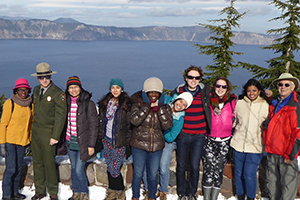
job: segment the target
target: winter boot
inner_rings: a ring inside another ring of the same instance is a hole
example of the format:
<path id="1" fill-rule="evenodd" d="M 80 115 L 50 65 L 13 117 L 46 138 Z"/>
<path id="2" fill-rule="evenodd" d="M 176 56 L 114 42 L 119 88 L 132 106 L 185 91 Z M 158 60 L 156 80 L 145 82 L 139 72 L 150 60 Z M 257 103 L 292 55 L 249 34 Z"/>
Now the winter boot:
<path id="1" fill-rule="evenodd" d="M 220 193 L 220 188 L 212 188 L 211 195 L 211 200 L 217 200 L 218 199 L 219 191 Z"/>
<path id="2" fill-rule="evenodd" d="M 160 200 L 167 200 L 167 193 L 160 191 L 159 194 Z"/>
<path id="3" fill-rule="evenodd" d="M 125 200 L 126 198 L 125 194 L 125 190 L 117 190 L 116 193 L 117 197 L 116 200 Z"/>
<path id="4" fill-rule="evenodd" d="M 202 192 L 203 190 L 203 199 L 206 200 L 210 200 L 211 198 L 212 187 L 203 187 Z"/>
<path id="5" fill-rule="evenodd" d="M 81 192 L 81 195 L 80 200 L 89 200 L 89 195 L 87 193 L 83 192 Z"/>
<path id="6" fill-rule="evenodd" d="M 71 197 L 67 200 L 80 200 L 81 194 L 79 193 L 73 193 L 72 197 Z"/>
<path id="7" fill-rule="evenodd" d="M 116 191 L 109 188 L 106 190 L 106 195 L 105 200 L 114 200 L 112 199 L 116 198 L 116 193 L 115 195 Z"/>
<path id="8" fill-rule="evenodd" d="M 145 190 L 143 194 L 144 194 L 144 200 L 149 200 L 149 191 L 147 190 Z"/>
<path id="9" fill-rule="evenodd" d="M 251 198 L 247 197 L 247 200 L 254 200 L 254 198 Z"/>
<path id="10" fill-rule="evenodd" d="M 237 195 L 237 199 L 240 200 L 245 200 L 245 194 L 241 195 Z"/>

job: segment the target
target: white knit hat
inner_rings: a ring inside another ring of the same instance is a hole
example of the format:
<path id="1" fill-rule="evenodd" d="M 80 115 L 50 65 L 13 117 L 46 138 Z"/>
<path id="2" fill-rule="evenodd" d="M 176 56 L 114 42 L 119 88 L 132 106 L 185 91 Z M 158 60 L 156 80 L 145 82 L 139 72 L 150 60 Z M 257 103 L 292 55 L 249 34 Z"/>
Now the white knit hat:
<path id="1" fill-rule="evenodd" d="M 192 103 L 193 99 L 193 95 L 191 93 L 187 92 L 184 92 L 182 93 L 178 96 L 177 97 L 175 100 L 175 101 L 179 99 L 183 99 L 186 100 L 187 104 L 186 110 Z"/>
<path id="2" fill-rule="evenodd" d="M 155 77 L 152 77 L 145 80 L 143 87 L 144 92 L 148 92 L 153 91 L 161 93 L 163 92 L 163 84 L 161 80 L 159 78 Z"/>

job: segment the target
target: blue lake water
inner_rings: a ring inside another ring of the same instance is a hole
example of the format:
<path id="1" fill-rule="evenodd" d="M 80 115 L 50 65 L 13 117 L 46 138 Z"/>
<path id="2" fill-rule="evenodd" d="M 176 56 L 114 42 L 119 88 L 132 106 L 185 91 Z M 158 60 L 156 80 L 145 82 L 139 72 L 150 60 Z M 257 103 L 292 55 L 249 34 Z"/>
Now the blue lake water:
<path id="1" fill-rule="evenodd" d="M 125 86 L 125 90 L 130 94 L 142 89 L 144 80 L 150 77 L 155 76 L 162 80 L 166 89 L 174 89 L 178 84 L 183 83 L 183 80 L 181 72 L 192 64 L 204 68 L 208 64 L 212 64 L 212 59 L 210 56 L 200 55 L 191 43 L 187 42 L 163 41 L 93 41 L 89 42 L 75 41 L 33 40 L 0 40 L 0 47 L 0 94 L 6 92 L 6 97 L 10 97 L 16 79 L 21 78 L 26 78 L 32 87 L 38 84 L 36 77 L 29 76 L 37 71 L 35 67 L 39 62 L 46 62 L 50 64 L 52 71 L 57 71 L 58 73 L 52 76 L 52 80 L 65 91 L 65 83 L 68 77 L 72 75 L 78 75 L 81 79 L 84 88 L 93 93 L 93 100 L 95 101 L 99 99 L 108 92 L 109 79 L 118 77 L 122 79 Z M 242 61 L 266 67 L 266 61 L 275 56 L 272 52 L 265 50 L 261 50 L 260 46 L 242 45 L 236 45 L 234 50 L 244 52 L 244 55 L 234 57 L 236 61 Z M 239 86 L 234 93 L 240 94 L 242 85 L 253 75 L 242 69 L 231 71 L 230 81 L 235 85 Z"/>

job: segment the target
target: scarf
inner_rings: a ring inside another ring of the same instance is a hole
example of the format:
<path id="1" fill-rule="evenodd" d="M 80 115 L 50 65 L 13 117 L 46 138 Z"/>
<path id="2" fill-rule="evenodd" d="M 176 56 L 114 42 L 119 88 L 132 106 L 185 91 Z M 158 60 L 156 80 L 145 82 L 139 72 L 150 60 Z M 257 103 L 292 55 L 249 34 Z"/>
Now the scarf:
<path id="1" fill-rule="evenodd" d="M 106 117 L 108 120 L 111 120 L 114 116 L 118 106 L 119 106 L 119 102 L 118 101 L 113 105 L 112 106 L 114 99 L 113 97 L 112 99 L 110 99 L 107 106 Z"/>
<path id="2" fill-rule="evenodd" d="M 29 95 L 29 97 L 25 99 L 21 99 L 18 95 L 14 94 L 12 94 L 11 99 L 17 104 L 21 106 L 26 107 L 30 105 L 32 101 L 32 99 Z"/>

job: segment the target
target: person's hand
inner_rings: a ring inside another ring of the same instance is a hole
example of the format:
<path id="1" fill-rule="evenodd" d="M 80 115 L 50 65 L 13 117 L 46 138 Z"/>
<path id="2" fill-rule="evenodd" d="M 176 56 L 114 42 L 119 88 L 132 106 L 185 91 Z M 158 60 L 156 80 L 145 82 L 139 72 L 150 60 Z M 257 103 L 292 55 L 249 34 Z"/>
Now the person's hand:
<path id="1" fill-rule="evenodd" d="M 25 146 L 24 156 L 28 156 L 29 155 L 31 151 L 30 144 L 29 144 Z"/>
<path id="2" fill-rule="evenodd" d="M 6 144 L 4 143 L 5 144 L 0 144 L 0 156 L 3 157 L 7 157 L 8 156 L 7 147 L 6 149 Z"/>
<path id="3" fill-rule="evenodd" d="M 266 88 L 265 93 L 268 98 L 272 97 L 273 93 L 273 91 L 268 89 L 267 90 Z"/>
<path id="4" fill-rule="evenodd" d="M 88 152 L 89 156 L 92 156 L 95 152 L 94 148 L 90 147 L 88 147 Z"/>
<path id="5" fill-rule="evenodd" d="M 284 162 L 287 164 L 289 164 L 293 162 L 293 161 L 285 158 Z"/>
<path id="6" fill-rule="evenodd" d="M 52 146 L 58 143 L 58 140 L 51 138 L 50 137 L 50 141 L 49 145 Z"/>

